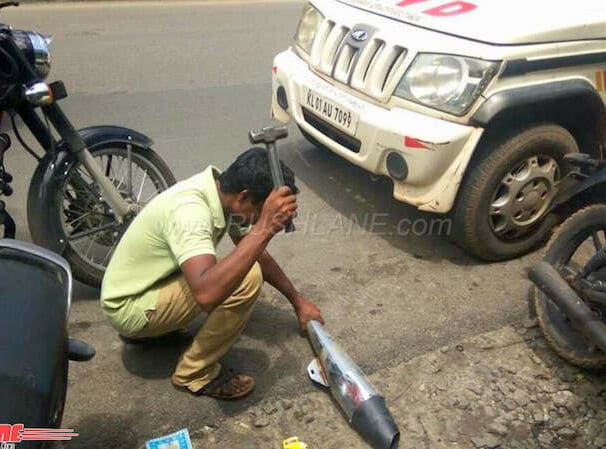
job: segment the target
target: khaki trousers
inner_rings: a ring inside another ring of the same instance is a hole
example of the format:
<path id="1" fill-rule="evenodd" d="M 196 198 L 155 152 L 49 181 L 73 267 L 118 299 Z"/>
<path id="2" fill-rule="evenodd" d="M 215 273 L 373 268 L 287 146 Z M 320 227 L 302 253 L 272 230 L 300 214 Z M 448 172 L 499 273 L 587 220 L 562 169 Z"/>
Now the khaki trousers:
<path id="1" fill-rule="evenodd" d="M 191 345 L 183 353 L 171 378 L 174 385 L 187 388 L 195 393 L 218 376 L 221 369 L 219 361 L 236 341 L 250 318 L 254 303 L 260 292 L 263 282 L 262 272 L 259 264 L 255 263 L 238 288 L 223 303 L 211 310 L 206 310 L 195 300 L 183 275 L 171 277 L 160 288 L 158 302 L 155 310 L 146 311 L 148 323 L 135 338 L 156 337 L 185 327 L 202 312 L 210 313 L 207 320 L 196 334 Z"/>

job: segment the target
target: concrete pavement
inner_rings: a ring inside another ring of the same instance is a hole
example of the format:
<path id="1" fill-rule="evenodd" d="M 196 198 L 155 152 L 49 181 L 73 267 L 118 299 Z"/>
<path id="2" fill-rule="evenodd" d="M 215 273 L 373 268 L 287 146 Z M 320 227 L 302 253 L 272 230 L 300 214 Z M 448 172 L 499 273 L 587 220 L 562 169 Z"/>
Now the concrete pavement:
<path id="1" fill-rule="evenodd" d="M 603 449 L 606 445 L 606 382 L 599 375 L 583 372 L 561 362 L 547 347 L 539 329 L 525 324 L 517 323 L 492 332 L 451 344 L 374 374 L 370 379 L 388 399 L 391 412 L 399 426 L 401 434 L 399 449 Z M 265 401 L 234 417 L 190 429 L 194 448 L 206 449 L 239 448 L 278 448 L 281 440 L 296 435 L 313 449 L 363 448 L 367 446 L 349 426 L 327 392 L 319 388 L 304 397 L 284 397 L 277 401 Z"/>

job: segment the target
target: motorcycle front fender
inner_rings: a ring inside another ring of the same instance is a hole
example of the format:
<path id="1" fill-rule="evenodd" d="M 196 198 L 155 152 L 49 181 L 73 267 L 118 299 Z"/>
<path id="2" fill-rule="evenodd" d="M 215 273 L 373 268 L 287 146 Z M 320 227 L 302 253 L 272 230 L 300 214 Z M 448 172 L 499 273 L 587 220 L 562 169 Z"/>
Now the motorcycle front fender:
<path id="1" fill-rule="evenodd" d="M 552 207 L 552 211 L 559 214 L 568 212 L 571 210 L 591 204 L 606 202 L 606 169 L 603 169 L 584 179 L 575 181 L 571 183 L 566 183 L 561 190 Z"/>
<path id="2" fill-rule="evenodd" d="M 66 244 L 61 217 L 59 213 L 61 209 L 60 198 L 57 191 L 62 185 L 77 161 L 75 154 L 71 152 L 66 142 L 61 140 L 54 152 L 48 152 L 39 163 L 32 178 L 29 188 L 27 206 L 28 222 L 32 239 L 37 244 L 59 254 L 63 254 Z M 150 138 L 134 130 L 122 127 L 112 126 L 95 126 L 76 131 L 84 141 L 88 150 L 93 151 L 98 148 L 112 144 L 131 144 L 145 148 L 150 148 L 153 142 Z"/>

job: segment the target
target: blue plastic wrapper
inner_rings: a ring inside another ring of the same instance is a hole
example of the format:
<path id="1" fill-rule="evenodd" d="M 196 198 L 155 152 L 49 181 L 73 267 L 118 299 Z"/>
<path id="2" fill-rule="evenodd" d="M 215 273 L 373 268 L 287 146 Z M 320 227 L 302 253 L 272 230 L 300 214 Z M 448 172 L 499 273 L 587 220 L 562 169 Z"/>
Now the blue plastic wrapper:
<path id="1" fill-rule="evenodd" d="M 193 449 L 191 443 L 189 434 L 187 429 L 183 429 L 170 435 L 165 436 L 154 439 L 146 442 L 146 449 Z"/>

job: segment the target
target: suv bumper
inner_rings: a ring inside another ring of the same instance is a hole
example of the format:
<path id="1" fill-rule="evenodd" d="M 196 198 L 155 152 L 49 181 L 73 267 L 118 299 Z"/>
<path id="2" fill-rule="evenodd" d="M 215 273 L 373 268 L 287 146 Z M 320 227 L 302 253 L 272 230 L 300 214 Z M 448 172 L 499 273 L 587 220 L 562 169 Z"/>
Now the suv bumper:
<path id="1" fill-rule="evenodd" d="M 275 57 L 272 84 L 272 117 L 287 124 L 291 119 L 309 135 L 347 160 L 375 174 L 389 176 L 394 180 L 394 198 L 416 206 L 422 210 L 445 213 L 452 208 L 459 186 L 472 154 L 484 130 L 431 117 L 400 108 L 390 108 L 367 101 L 345 88 L 338 89 L 311 71 L 306 63 L 290 49 Z M 344 127 L 329 123 L 322 115 L 307 107 L 309 89 L 334 105 L 350 111 L 357 118 L 355 130 L 348 130 Z M 406 168 L 406 178 L 399 180 L 393 178 L 388 168 L 387 157 L 391 152 L 396 154 L 389 160 L 404 160 Z M 288 106 L 284 109 L 284 98 L 278 101 L 277 89 L 283 87 Z"/>

